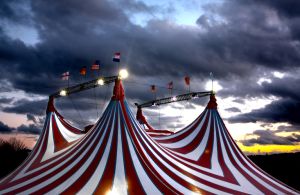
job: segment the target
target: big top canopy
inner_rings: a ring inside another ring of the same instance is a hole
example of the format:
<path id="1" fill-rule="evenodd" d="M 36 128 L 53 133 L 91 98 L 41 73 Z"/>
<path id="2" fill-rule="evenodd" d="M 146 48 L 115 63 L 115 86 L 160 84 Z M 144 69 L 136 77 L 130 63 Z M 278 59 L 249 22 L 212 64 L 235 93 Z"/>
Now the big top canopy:
<path id="1" fill-rule="evenodd" d="M 238 147 L 227 130 L 218 112 L 215 96 L 211 95 L 210 100 L 205 110 L 187 127 L 173 134 L 166 133 L 162 136 L 150 136 L 135 118 L 127 103 L 121 81 L 116 78 L 113 95 L 107 107 L 100 118 L 89 131 L 85 133 L 81 130 L 74 127 L 55 110 L 53 97 L 49 99 L 45 124 L 41 135 L 35 147 L 30 155 L 21 166 L 1 181 L 0 186 L 0 194 L 155 194 L 256 194 L 300 194 L 298 192 L 265 173 L 249 160 Z"/>

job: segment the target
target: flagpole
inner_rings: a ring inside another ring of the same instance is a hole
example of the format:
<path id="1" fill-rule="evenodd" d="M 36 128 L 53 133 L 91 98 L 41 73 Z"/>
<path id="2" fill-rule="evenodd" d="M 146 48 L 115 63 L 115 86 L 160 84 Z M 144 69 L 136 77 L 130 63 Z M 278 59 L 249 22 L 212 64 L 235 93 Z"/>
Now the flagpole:
<path id="1" fill-rule="evenodd" d="M 69 89 L 69 84 L 70 76 L 70 72 L 68 71 L 67 84 Z"/>
<path id="2" fill-rule="evenodd" d="M 214 82 L 213 74 L 214 73 L 210 72 L 211 82 L 211 87 L 213 93 L 213 80 Z"/>

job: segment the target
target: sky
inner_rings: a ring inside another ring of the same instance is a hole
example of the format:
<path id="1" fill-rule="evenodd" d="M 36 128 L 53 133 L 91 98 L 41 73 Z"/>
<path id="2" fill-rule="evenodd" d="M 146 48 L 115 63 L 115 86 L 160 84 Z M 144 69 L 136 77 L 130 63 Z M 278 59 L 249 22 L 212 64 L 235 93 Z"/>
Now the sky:
<path id="1" fill-rule="evenodd" d="M 70 85 L 93 79 L 96 75 L 89 72 L 85 79 L 79 76 L 79 69 L 83 66 L 90 66 L 96 59 L 101 61 L 100 76 L 116 75 L 118 68 L 127 68 L 131 76 L 123 82 L 127 99 L 135 113 L 134 102 L 144 102 L 153 98 L 149 85 L 157 85 L 157 97 L 166 97 L 170 94 L 166 87 L 168 82 L 173 81 L 174 85 L 173 95 L 188 92 L 183 78 L 188 75 L 191 79 L 191 91 L 211 90 L 210 71 L 214 73 L 214 83 L 219 111 L 233 137 L 244 152 L 257 154 L 300 151 L 300 36 L 299 24 L 300 20 L 300 2 L 296 0 L 251 0 L 247 1 L 229 0 L 205 0 L 201 1 L 191 0 L 166 1 L 152 0 L 139 1 L 135 0 L 89 0 L 85 1 L 75 0 L 47 1 L 29 0 L 1 0 L 0 8 L 0 138 L 7 139 L 16 136 L 32 148 L 37 140 L 43 126 L 48 96 L 52 93 L 61 89 L 68 84 L 59 77 L 64 71 L 71 71 Z M 94 123 L 103 111 L 112 93 L 112 85 L 99 88 L 57 99 L 56 107 L 70 122 L 79 127 Z M 153 126 L 158 129 L 179 130 L 194 120 L 203 110 L 208 101 L 208 97 L 191 101 L 144 109 L 145 115 Z M 121 51 L 121 62 L 118 66 L 112 62 L 113 52 Z"/>

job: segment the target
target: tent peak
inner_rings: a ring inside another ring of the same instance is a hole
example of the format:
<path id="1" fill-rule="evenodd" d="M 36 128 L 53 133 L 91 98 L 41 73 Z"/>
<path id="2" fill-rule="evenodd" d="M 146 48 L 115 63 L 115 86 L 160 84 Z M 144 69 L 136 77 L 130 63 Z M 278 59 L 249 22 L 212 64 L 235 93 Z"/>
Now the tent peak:
<path id="1" fill-rule="evenodd" d="M 207 108 L 210 109 L 217 109 L 217 104 L 218 106 L 215 96 L 215 94 L 211 94 L 210 96 L 210 100 L 208 104 L 207 103 Z"/>
<path id="2" fill-rule="evenodd" d="M 114 86 L 112 100 L 116 100 L 123 101 L 125 96 L 125 93 L 123 88 L 121 79 L 117 78 L 115 81 L 115 85 Z"/>
<path id="3" fill-rule="evenodd" d="M 48 105 L 47 104 L 46 114 L 50 112 L 54 112 L 55 111 L 54 102 L 54 97 L 53 96 L 49 96 Z"/>

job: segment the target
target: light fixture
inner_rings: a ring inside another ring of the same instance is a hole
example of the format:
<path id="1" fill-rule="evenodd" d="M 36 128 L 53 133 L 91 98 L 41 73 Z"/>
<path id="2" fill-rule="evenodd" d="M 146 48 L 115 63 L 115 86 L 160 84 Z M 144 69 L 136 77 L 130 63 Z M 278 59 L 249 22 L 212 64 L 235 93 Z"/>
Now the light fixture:
<path id="1" fill-rule="evenodd" d="M 175 97 L 176 96 L 172 97 L 172 101 L 176 101 L 178 99 Z"/>
<path id="2" fill-rule="evenodd" d="M 59 96 L 66 96 L 67 95 L 67 91 L 65 90 L 61 90 L 59 94 L 61 95 Z"/>
<path id="3" fill-rule="evenodd" d="M 127 70 L 125 69 L 121 69 L 119 72 L 119 78 L 122 79 L 126 79 L 127 78 L 129 74 Z"/>
<path id="4" fill-rule="evenodd" d="M 104 81 L 101 77 L 97 82 L 98 85 L 104 85 Z"/>

